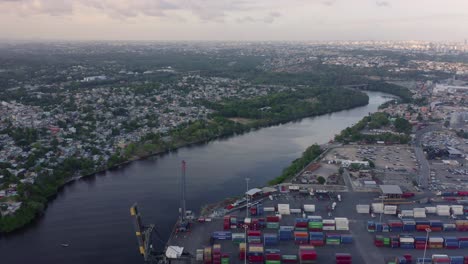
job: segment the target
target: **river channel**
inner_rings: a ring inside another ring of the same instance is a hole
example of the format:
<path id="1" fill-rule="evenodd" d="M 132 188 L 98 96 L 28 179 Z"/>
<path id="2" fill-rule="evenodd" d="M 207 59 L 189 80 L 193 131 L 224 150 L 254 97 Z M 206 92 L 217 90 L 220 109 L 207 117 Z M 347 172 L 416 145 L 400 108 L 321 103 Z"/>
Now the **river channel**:
<path id="1" fill-rule="evenodd" d="M 376 92 L 369 92 L 370 101 L 367 106 L 347 110 L 262 129 L 225 139 L 215 140 L 206 144 L 182 148 L 175 152 L 134 162 L 124 167 L 81 180 L 67 186 L 50 202 L 44 216 L 40 217 L 35 223 L 12 235 L 0 237 L 0 263 L 9 264 L 24 263 L 75 264 L 135 264 L 144 262 L 138 251 L 132 220 L 129 214 L 129 206 L 138 201 L 143 223 L 155 223 L 161 236 L 160 242 L 166 241 L 177 217 L 179 204 L 179 196 L 180 164 L 183 159 L 187 161 L 187 208 L 197 211 L 202 205 L 215 202 L 229 196 L 241 195 L 245 188 L 245 178 L 250 177 L 250 187 L 262 186 L 275 177 L 309 146 L 315 143 L 326 143 L 343 129 L 355 123 L 370 112 L 375 112 L 379 105 L 390 99 L 388 95 Z M 61 243 L 68 243 L 70 247 L 61 247 Z"/>

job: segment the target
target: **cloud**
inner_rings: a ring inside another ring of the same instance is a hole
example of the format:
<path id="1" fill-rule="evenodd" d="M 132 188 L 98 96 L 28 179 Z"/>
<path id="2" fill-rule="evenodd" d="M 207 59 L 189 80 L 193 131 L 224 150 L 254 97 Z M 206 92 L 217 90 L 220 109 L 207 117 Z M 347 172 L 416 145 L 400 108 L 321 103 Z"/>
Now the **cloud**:
<path id="1" fill-rule="evenodd" d="M 256 1 L 242 0 L 206 0 L 202 1 L 186 0 L 81 0 L 77 1 L 69 0 L 0 0 L 0 10 L 6 10 L 13 13 L 20 13 L 24 15 L 46 14 L 47 15 L 72 15 L 80 6 L 94 9 L 113 18 L 124 19 L 138 16 L 167 17 L 169 12 L 176 11 L 188 11 L 200 19 L 206 21 L 216 21 L 220 22 L 224 21 L 227 15 L 233 13 L 240 11 L 246 11 L 259 10 L 259 5 Z M 270 20 L 275 18 L 273 15 Z"/>
<path id="2" fill-rule="evenodd" d="M 322 4 L 326 6 L 333 6 L 336 2 L 338 0 L 325 0 L 327 1 L 322 1 Z"/>
<path id="3" fill-rule="evenodd" d="M 261 22 L 270 24 L 274 22 L 277 18 L 281 17 L 281 13 L 273 11 L 272 11 L 262 18 L 256 18 L 256 19 L 251 16 L 245 16 L 241 18 L 237 18 L 235 21 L 239 23 L 250 23 Z"/>
<path id="4" fill-rule="evenodd" d="M 376 5 L 379 7 L 389 7 L 392 5 L 387 1 L 376 1 Z"/>

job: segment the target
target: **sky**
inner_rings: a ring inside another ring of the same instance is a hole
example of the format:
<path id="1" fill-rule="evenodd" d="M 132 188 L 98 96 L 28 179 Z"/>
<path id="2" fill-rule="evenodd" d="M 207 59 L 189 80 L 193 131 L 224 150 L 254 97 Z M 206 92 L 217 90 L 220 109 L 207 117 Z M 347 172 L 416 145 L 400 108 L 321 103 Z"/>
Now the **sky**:
<path id="1" fill-rule="evenodd" d="M 440 41 L 462 41 L 468 38 L 468 0 L 0 0 L 0 39 L 87 40 L 214 40 L 245 41 L 313 41 L 336 40 L 417 40 Z"/>

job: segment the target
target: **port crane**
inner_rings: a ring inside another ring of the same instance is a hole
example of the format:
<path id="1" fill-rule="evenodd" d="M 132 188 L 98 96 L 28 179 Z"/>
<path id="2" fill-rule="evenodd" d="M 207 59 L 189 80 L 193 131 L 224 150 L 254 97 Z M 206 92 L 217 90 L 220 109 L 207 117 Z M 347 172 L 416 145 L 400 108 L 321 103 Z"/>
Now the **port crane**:
<path id="1" fill-rule="evenodd" d="M 147 225 L 143 225 L 141 219 L 137 203 L 130 207 L 130 214 L 134 220 L 134 227 L 139 246 L 139 252 L 144 258 L 145 263 L 154 264 L 187 264 L 193 262 L 194 258 L 191 254 L 182 252 L 182 254 L 177 259 L 169 258 L 163 251 L 158 252 L 153 246 L 153 236 L 156 234 L 158 239 L 162 241 L 160 236 L 154 224 Z M 186 194 L 185 189 L 185 173 L 186 165 L 185 161 L 182 161 L 181 188 L 181 202 L 180 215 L 176 225 L 175 232 L 187 232 L 190 228 L 191 222 L 194 218 L 192 211 L 186 210 L 186 203 L 185 198 Z"/>

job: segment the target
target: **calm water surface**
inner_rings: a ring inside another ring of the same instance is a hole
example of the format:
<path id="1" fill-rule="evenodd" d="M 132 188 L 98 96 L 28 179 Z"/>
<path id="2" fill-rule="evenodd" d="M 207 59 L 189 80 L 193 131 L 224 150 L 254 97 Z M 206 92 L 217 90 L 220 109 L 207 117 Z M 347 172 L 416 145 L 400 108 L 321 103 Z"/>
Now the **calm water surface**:
<path id="1" fill-rule="evenodd" d="M 49 205 L 45 215 L 29 227 L 10 236 L 0 238 L 0 264 L 21 263 L 82 263 L 95 264 L 142 263 L 142 259 L 138 252 L 129 208 L 134 202 L 138 202 L 144 222 L 156 224 L 162 237 L 160 241 L 166 241 L 178 213 L 180 165 L 181 160 L 187 160 L 187 207 L 196 211 L 204 204 L 215 202 L 227 196 L 241 195 L 245 188 L 245 177 L 251 177 L 251 186 L 262 186 L 269 180 L 279 175 L 283 169 L 293 160 L 299 157 L 306 148 L 314 143 L 326 143 L 343 129 L 355 123 L 370 112 L 376 111 L 378 106 L 390 98 L 386 94 L 370 92 L 370 105 L 353 109 L 267 128 L 226 139 L 216 140 L 204 145 L 183 148 L 174 153 L 135 162 L 125 167 L 82 180 L 65 187 Z M 61 247 L 60 243 L 70 243 L 68 248 Z"/>

